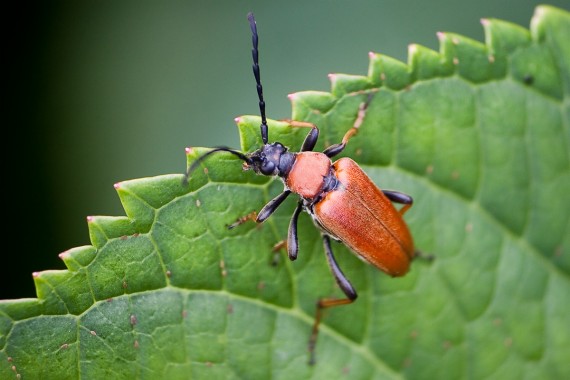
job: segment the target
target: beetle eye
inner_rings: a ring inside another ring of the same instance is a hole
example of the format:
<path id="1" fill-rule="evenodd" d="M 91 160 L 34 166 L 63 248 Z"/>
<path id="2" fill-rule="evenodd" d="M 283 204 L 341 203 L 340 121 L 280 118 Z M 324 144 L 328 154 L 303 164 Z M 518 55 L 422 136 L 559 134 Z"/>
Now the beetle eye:
<path id="1" fill-rule="evenodd" d="M 261 173 L 265 175 L 272 175 L 274 171 L 275 167 L 275 164 L 272 162 L 268 160 L 264 160 L 260 168 Z"/>

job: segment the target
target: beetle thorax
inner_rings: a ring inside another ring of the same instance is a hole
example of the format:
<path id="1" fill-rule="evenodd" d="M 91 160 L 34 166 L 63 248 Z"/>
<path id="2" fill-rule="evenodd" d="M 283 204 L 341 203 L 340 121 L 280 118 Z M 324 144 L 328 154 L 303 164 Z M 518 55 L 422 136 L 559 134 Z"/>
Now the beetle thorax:
<path id="1" fill-rule="evenodd" d="M 331 187 L 331 184 L 327 184 L 327 178 L 331 178 L 331 169 L 332 164 L 330 160 L 325 154 L 317 152 L 302 152 L 296 154 L 296 158 L 288 175 L 285 179 L 286 186 L 293 192 L 298 194 L 305 199 L 310 200 L 314 200 L 320 196 L 322 192 L 329 189 L 325 189 L 325 187 Z"/>

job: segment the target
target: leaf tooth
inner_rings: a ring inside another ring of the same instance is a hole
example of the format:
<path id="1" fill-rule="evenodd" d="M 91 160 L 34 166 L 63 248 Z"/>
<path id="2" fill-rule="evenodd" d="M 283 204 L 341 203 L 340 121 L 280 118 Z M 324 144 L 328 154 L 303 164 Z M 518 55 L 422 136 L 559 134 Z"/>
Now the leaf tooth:
<path id="1" fill-rule="evenodd" d="M 337 99 L 330 93 L 321 91 L 303 91 L 290 94 L 288 96 L 292 106 L 292 118 L 295 120 L 306 120 L 310 114 L 319 113 L 324 114 L 330 111 L 336 102 Z"/>
<path id="2" fill-rule="evenodd" d="M 349 93 L 358 92 L 366 90 L 373 87 L 370 81 L 368 76 L 335 73 L 333 74 L 329 74 L 328 76 L 331 83 L 331 93 L 337 97 L 341 97 Z"/>
<path id="3" fill-rule="evenodd" d="M 62 259 L 68 269 L 72 271 L 76 271 L 83 267 L 87 266 L 91 261 L 95 258 L 97 250 L 92 246 L 82 246 L 80 247 L 76 247 L 65 251 L 59 254 L 60 259 Z"/>
<path id="4" fill-rule="evenodd" d="M 85 219 L 87 219 L 88 228 L 90 240 L 92 245 L 97 248 L 101 248 L 108 240 L 108 239 L 104 232 L 100 227 L 98 221 L 99 217 L 95 216 L 89 216 Z"/>
<path id="5" fill-rule="evenodd" d="M 63 298 L 58 294 L 57 289 L 71 277 L 74 276 L 67 270 L 45 270 L 47 271 L 36 272 L 32 273 L 33 278 L 36 289 L 37 297 L 43 301 L 44 313 L 49 314 L 65 314 L 69 312 L 69 310 Z"/>
<path id="6" fill-rule="evenodd" d="M 370 52 L 369 57 L 370 62 L 369 64 L 368 75 L 370 82 L 376 86 L 384 86 L 395 90 L 399 90 L 404 88 L 410 84 L 411 80 L 410 72 L 408 67 L 405 63 L 391 57 L 381 54 Z"/>
<path id="7" fill-rule="evenodd" d="M 471 82 L 476 83 L 487 81 L 497 76 L 504 76 L 505 72 L 504 65 L 502 70 L 495 70 L 495 60 L 489 60 L 488 46 L 480 42 L 464 36 L 452 33 L 446 33 L 438 32 L 438 38 L 440 42 L 440 51 L 446 62 L 452 62 L 456 67 L 456 72 L 462 77 Z"/>
<path id="8" fill-rule="evenodd" d="M 539 42 L 544 40 L 549 32 L 549 29 L 554 25 L 558 26 L 570 23 L 570 13 L 549 5 L 540 5 L 536 7 L 530 23 L 530 32 L 533 40 Z"/>
<path id="9" fill-rule="evenodd" d="M 485 35 L 485 44 L 487 45 L 490 56 L 493 56 L 495 61 L 499 58 L 503 58 L 511 53 L 515 50 L 527 45 L 530 43 L 530 34 L 528 30 L 520 26 L 513 23 L 501 20 L 489 18 L 489 19 L 486 18 L 481 20 Z"/>
<path id="10" fill-rule="evenodd" d="M 72 272 L 68 270 L 46 270 L 48 271 L 37 272 L 33 274 L 38 299 L 42 300 L 45 314 L 51 314 L 68 313 L 78 315 L 84 311 L 94 303 L 93 295 L 89 286 L 85 270 L 81 270 L 77 272 Z"/>
<path id="11" fill-rule="evenodd" d="M 154 219 L 156 210 L 145 198 L 143 194 L 150 192 L 155 187 L 151 186 L 145 189 L 145 179 L 120 182 L 120 186 L 116 189 L 122 205 L 127 215 L 137 226 L 139 232 L 147 232 Z M 180 179 L 178 185 L 183 189 L 182 181 L 182 177 L 180 174 Z"/>
<path id="12" fill-rule="evenodd" d="M 129 218 L 124 216 L 120 217 L 106 216 L 88 216 L 87 219 L 90 238 L 93 245 L 97 248 L 99 248 L 105 244 L 110 239 L 122 238 L 142 232 L 137 228 L 138 226 Z M 59 257 L 64 259 L 66 255 L 64 251 L 64 255 Z"/>
<path id="13" fill-rule="evenodd" d="M 418 44 L 410 44 L 408 47 L 408 62 L 412 75 L 413 80 L 424 80 L 436 77 L 447 76 L 452 75 L 455 69 L 452 62 L 446 62 L 443 56 L 433 50 Z"/>
<path id="14" fill-rule="evenodd" d="M 20 298 L 22 299 L 6 300 L 0 300 L 0 310 L 2 313 L 2 318 L 3 322 L 8 318 L 14 321 L 16 321 L 36 317 L 42 314 L 42 303 L 36 298 Z M 14 325 L 6 323 L 2 323 L 0 325 L 0 343 L 4 343 L 3 338 L 7 336 L 9 331 Z"/>
<path id="15" fill-rule="evenodd" d="M 121 182 L 119 187 L 116 189 L 123 202 L 122 192 L 128 193 L 137 198 L 146 205 L 145 208 L 150 208 L 156 210 L 178 197 L 187 193 L 188 191 L 187 187 L 182 185 L 182 174 L 169 174 L 159 176 L 142 178 L 131 180 Z M 130 209 L 128 204 L 123 204 L 128 216 L 137 219 L 141 216 L 131 214 L 131 212 L 137 213 L 137 208 Z M 150 211 L 146 209 L 145 213 Z"/>
<path id="16" fill-rule="evenodd" d="M 526 63 L 528 71 L 535 71 L 535 73 L 523 73 L 523 83 L 529 84 L 528 77 L 533 83 L 533 76 L 537 88 L 539 88 L 549 95 L 553 96 L 560 99 L 563 93 L 570 94 L 570 75 L 567 68 L 570 57 L 570 45 L 567 38 L 570 34 L 570 12 L 547 5 L 537 6 L 531 22 L 530 31 L 532 39 L 538 44 L 542 44 L 546 45 L 545 51 L 540 52 L 542 62 L 536 62 L 534 68 L 530 63 Z M 547 61 L 552 61 L 557 68 L 557 72 L 546 72 L 542 71 L 540 66 L 551 63 Z"/>

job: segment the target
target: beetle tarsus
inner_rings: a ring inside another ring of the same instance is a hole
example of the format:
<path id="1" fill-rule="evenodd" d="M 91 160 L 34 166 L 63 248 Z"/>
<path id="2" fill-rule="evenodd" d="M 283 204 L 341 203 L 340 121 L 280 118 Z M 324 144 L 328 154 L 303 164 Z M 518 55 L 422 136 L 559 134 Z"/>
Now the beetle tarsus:
<path id="1" fill-rule="evenodd" d="M 319 327 L 322 317 L 324 309 L 349 304 L 355 301 L 358 296 L 354 288 L 350 282 L 346 277 L 340 268 L 334 257 L 330 243 L 330 236 L 323 234 L 323 240 L 325 252 L 330 269 L 338 285 L 346 296 L 346 298 L 328 298 L 320 299 L 317 303 L 315 320 L 308 346 L 310 358 L 309 360 L 309 364 L 315 364 L 315 356 L 314 352 L 319 332 Z"/>
<path id="2" fill-rule="evenodd" d="M 272 247 L 272 250 L 273 256 L 270 262 L 271 266 L 276 266 L 279 264 L 281 256 L 279 252 L 280 250 L 284 249 L 287 251 L 288 247 L 287 246 L 287 240 L 282 240 L 278 242 Z"/>
<path id="3" fill-rule="evenodd" d="M 246 215 L 239 218 L 233 223 L 226 227 L 230 230 L 248 221 L 255 221 L 257 217 L 257 213 L 256 211 L 252 211 L 252 212 Z"/>
<path id="4" fill-rule="evenodd" d="M 353 127 L 348 130 L 343 137 L 341 143 L 331 145 L 322 152 L 330 158 L 331 158 L 339 154 L 343 151 L 346 146 L 348 142 L 353 136 L 357 134 L 359 128 L 363 122 L 366 112 L 368 106 L 373 97 L 371 92 L 368 96 L 367 101 L 360 104 L 358 113 L 355 121 Z"/>
<path id="5" fill-rule="evenodd" d="M 434 260 L 435 260 L 435 255 L 429 253 L 425 253 L 415 249 L 413 259 L 417 259 L 426 261 L 431 262 Z"/>

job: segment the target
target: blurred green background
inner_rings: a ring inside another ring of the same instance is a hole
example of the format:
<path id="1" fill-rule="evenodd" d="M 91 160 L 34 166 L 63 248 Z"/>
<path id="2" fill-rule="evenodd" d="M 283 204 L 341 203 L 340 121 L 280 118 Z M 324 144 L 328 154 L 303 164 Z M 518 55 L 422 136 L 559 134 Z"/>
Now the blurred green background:
<path id="1" fill-rule="evenodd" d="M 65 267 L 56 255 L 72 247 L 89 244 L 86 215 L 124 215 L 113 187 L 114 182 L 135 178 L 185 171 L 184 147 L 225 145 L 240 147 L 233 120 L 237 115 L 258 113 L 254 80 L 251 71 L 251 39 L 246 17 L 248 11 L 255 12 L 260 36 L 260 60 L 268 117 L 276 119 L 290 117 L 290 106 L 286 94 L 301 90 L 329 90 L 327 73 L 367 74 L 369 50 L 407 61 L 407 44 L 416 43 L 438 50 L 436 31 L 453 31 L 483 42 L 484 36 L 479 20 L 484 17 L 502 18 L 528 28 L 535 6 L 542 2 L 527 0 L 481 0 L 477 1 L 427 0 L 308 1 L 292 0 L 286 2 L 248 1 L 131 1 L 53 2 L 24 6 L 7 14 L 11 26 L 7 30 L 5 105 L 9 119 L 5 125 L 4 150 L 7 171 L 4 182 L 8 226 L 1 264 L 0 298 L 35 297 L 31 272 Z M 549 3 L 569 10 L 569 0 L 555 0 Z"/>

